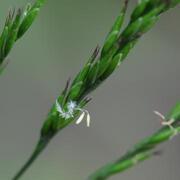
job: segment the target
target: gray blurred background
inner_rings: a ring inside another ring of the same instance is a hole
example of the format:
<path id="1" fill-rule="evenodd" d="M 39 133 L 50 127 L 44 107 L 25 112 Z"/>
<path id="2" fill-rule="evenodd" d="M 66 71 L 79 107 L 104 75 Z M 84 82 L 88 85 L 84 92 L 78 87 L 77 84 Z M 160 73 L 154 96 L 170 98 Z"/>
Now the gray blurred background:
<path id="1" fill-rule="evenodd" d="M 73 124 L 59 133 L 29 171 L 23 176 L 22 180 L 84 180 L 92 172 L 106 163 L 118 158 L 135 143 L 144 137 L 149 135 L 156 131 L 160 126 L 158 119 L 152 112 L 156 109 L 165 114 L 179 101 L 180 94 L 179 73 L 180 61 L 179 56 L 180 46 L 180 15 L 179 6 L 162 16 L 157 25 L 148 33 L 144 36 L 118 70 L 96 91 L 92 94 L 93 100 L 87 107 L 91 114 L 92 124 L 91 128 L 86 128 L 85 123 L 78 126 Z M 0 180 L 10 180 L 14 174 L 27 159 L 31 153 L 39 137 L 39 132 L 43 122 L 52 104 L 63 88 L 67 79 L 74 76 L 84 64 L 97 44 L 102 45 L 104 39 L 120 9 L 121 0 L 49 0 L 46 4 L 30 31 L 16 44 L 9 57 L 11 61 L 1 77 L 0 110 Z M 179 180 L 180 173 L 179 169 L 180 165 L 180 142 L 179 137 L 161 146 L 160 149 L 164 150 L 163 156 L 151 159 L 119 175 L 113 177 L 112 180 Z M 0 23 L 1 31 L 9 8 L 14 7 L 24 6 L 29 0 L 2 0 L 0 7 Z M 137 1 L 133 0 L 129 9 L 132 9 Z"/>

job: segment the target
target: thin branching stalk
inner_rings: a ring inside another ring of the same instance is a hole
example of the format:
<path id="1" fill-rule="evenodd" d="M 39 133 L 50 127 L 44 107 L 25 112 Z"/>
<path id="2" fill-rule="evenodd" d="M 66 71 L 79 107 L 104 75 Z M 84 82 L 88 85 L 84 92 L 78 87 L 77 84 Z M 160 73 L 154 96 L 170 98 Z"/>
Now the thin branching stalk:
<path id="1" fill-rule="evenodd" d="M 166 119 L 166 122 L 173 119 L 173 123 L 171 124 L 173 128 L 168 127 L 164 127 L 162 128 L 157 132 L 147 138 L 146 138 L 139 143 L 137 144 L 129 151 L 126 154 L 116 161 L 107 165 L 106 165 L 98 170 L 89 177 L 88 180 L 103 180 L 107 179 L 113 175 L 124 171 L 149 158 L 155 155 L 159 155 L 159 151 L 155 148 L 159 145 L 165 141 L 172 140 L 172 138 L 179 134 L 180 132 L 180 103 L 178 103 L 173 109 Z"/>
<path id="2" fill-rule="evenodd" d="M 44 149 L 47 145 L 48 144 L 48 140 L 44 139 L 40 139 L 35 149 L 35 150 L 30 158 L 27 162 L 22 168 L 15 176 L 13 179 L 14 180 L 18 180 L 22 175 L 30 166 L 36 159 L 39 155 Z"/>
<path id="3" fill-rule="evenodd" d="M 40 139 L 44 139 L 48 142 L 60 131 L 64 128 L 69 125 L 77 119 L 76 124 L 80 123 L 86 114 L 87 117 L 87 126 L 91 125 L 90 124 L 90 119 L 89 115 L 87 111 L 83 109 L 86 104 L 90 101 L 89 94 L 94 90 L 110 76 L 119 66 L 124 60 L 130 51 L 143 34 L 147 32 L 155 23 L 159 18 L 162 13 L 166 11 L 180 3 L 180 0 L 141 0 L 137 5 L 132 13 L 130 20 L 126 28 L 122 32 L 121 29 L 124 20 L 128 4 L 128 0 L 125 0 L 122 8 L 119 15 L 116 20 L 107 37 L 101 51 L 99 47 L 96 48 L 93 54 L 82 69 L 71 83 L 68 81 L 66 86 L 63 92 L 57 99 L 50 111 L 44 124 L 41 130 Z M 32 164 L 30 160 L 20 171 L 19 176 L 12 180 L 17 180 L 21 177 L 28 167 Z M 39 151 L 35 157 L 36 159 L 39 154 Z"/>
<path id="4" fill-rule="evenodd" d="M 14 45 L 16 41 L 20 39 L 26 32 L 30 27 L 37 16 L 39 12 L 42 5 L 44 4 L 45 0 L 37 0 L 33 5 L 29 4 L 27 5 L 25 9 L 19 9 L 16 11 L 15 9 L 11 10 L 10 10 L 5 23 L 4 28 L 0 37 L 0 74 L 6 66 L 8 62 L 8 61 L 6 58 L 10 52 Z"/>

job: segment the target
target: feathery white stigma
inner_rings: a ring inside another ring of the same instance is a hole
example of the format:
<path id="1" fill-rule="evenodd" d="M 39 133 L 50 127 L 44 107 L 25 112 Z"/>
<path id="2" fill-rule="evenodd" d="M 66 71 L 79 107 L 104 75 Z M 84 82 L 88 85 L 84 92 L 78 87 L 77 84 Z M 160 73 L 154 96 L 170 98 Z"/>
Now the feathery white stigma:
<path id="1" fill-rule="evenodd" d="M 90 115 L 88 111 L 84 109 L 78 107 L 76 102 L 72 101 L 69 101 L 67 104 L 67 111 L 63 110 L 63 109 L 59 103 L 57 99 L 56 101 L 56 108 L 59 113 L 59 116 L 65 119 L 66 120 L 70 118 L 73 118 L 74 116 L 74 111 L 79 111 L 83 112 L 81 114 L 76 121 L 76 124 L 80 124 L 83 120 L 86 115 L 87 128 L 88 127 L 90 127 Z"/>

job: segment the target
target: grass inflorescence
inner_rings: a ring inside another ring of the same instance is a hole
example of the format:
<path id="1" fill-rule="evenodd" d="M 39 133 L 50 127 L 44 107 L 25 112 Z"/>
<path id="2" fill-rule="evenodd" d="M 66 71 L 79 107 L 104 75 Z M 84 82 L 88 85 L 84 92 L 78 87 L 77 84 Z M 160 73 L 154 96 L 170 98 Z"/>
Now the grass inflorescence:
<path id="1" fill-rule="evenodd" d="M 172 124 L 173 129 L 172 129 L 167 126 L 168 127 L 163 127 L 155 133 L 152 135 L 146 138 L 139 143 L 137 144 L 123 156 L 119 159 L 118 160 L 107 165 L 106 165 L 98 170 L 89 177 L 88 180 L 104 180 L 115 174 L 120 173 L 151 157 L 155 155 L 159 155 L 160 151 L 156 149 L 157 146 L 166 141 L 170 140 L 180 133 L 180 103 L 177 103 L 166 118 L 166 122 L 173 119 L 174 121 Z"/>
<path id="2" fill-rule="evenodd" d="M 20 8 L 17 10 L 14 9 L 10 10 L 8 16 L 7 16 L 3 31 L 2 32 L 0 38 L 0 74 L 6 66 L 7 64 L 7 60 L 6 58 L 10 52 L 14 45 L 16 41 L 20 39 L 26 32 L 30 27 L 37 16 L 39 12 L 42 5 L 44 4 L 45 0 L 37 0 L 33 5 L 29 4 L 24 9 Z"/>
<path id="3" fill-rule="evenodd" d="M 131 50 L 142 36 L 154 26 L 161 14 L 180 3 L 180 0 L 140 0 L 131 14 L 131 16 L 128 24 L 122 31 L 122 26 L 124 21 L 128 5 L 128 0 L 125 0 L 119 15 L 116 20 L 106 38 L 102 49 L 98 46 L 95 50 L 92 55 L 84 66 L 71 83 L 69 80 L 61 95 L 57 99 L 52 107 L 42 128 L 39 142 L 33 154 L 23 167 L 12 180 L 18 180 L 48 144 L 49 142 L 57 133 L 77 119 L 81 120 L 87 111 L 82 108 L 91 100 L 88 95 L 105 81 L 119 66 L 125 59 Z M 164 128 L 151 137 L 147 139 L 134 148 L 133 150 L 129 152 L 122 158 L 116 162 L 107 166 L 96 173 L 89 179 L 98 180 L 103 180 L 113 174 L 136 164 L 132 162 L 138 162 L 145 159 L 153 154 L 148 152 L 150 150 L 163 141 L 168 139 L 172 132 L 168 128 Z M 179 123 L 177 123 L 177 128 L 179 132 Z M 179 120 L 179 114 L 177 118 L 176 120 Z"/>

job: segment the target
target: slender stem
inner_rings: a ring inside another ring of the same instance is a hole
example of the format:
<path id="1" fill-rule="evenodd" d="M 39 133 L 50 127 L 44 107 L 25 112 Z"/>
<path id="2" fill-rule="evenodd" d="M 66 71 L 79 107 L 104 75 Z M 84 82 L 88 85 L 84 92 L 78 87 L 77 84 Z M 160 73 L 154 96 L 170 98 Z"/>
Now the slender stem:
<path id="1" fill-rule="evenodd" d="M 48 144 L 50 140 L 50 138 L 43 139 L 41 138 L 38 143 L 34 151 L 28 160 L 24 165 L 17 173 L 12 179 L 13 180 L 19 180 L 22 176 L 33 163 L 41 153 L 46 147 Z"/>
<path id="2" fill-rule="evenodd" d="M 135 157 L 122 159 L 120 163 L 117 164 L 120 164 L 116 167 L 115 167 L 117 162 L 109 164 L 106 165 L 98 170 L 87 179 L 89 180 L 105 180 L 112 176 L 113 175 L 119 173 L 121 173 L 130 168 L 136 165 L 136 164 L 141 162 L 149 158 L 150 158 L 153 153 L 152 154 L 150 153 L 146 153 L 142 154 L 135 155 L 133 156 Z"/>
<path id="3" fill-rule="evenodd" d="M 159 131 L 152 135 L 146 138 L 136 145 L 126 153 L 126 154 L 116 161 L 106 165 L 103 167 L 99 169 L 88 178 L 88 180 L 105 180 L 114 175 L 118 173 L 121 173 L 126 170 L 151 157 L 155 155 L 159 155 L 160 152 L 155 149 L 157 146 L 166 141 L 170 140 L 177 135 L 180 134 L 180 114 L 178 114 L 176 121 L 173 125 L 173 131 L 171 128 L 167 127 L 160 129 Z M 180 108 L 180 104 L 179 107 L 177 108 Z"/>

